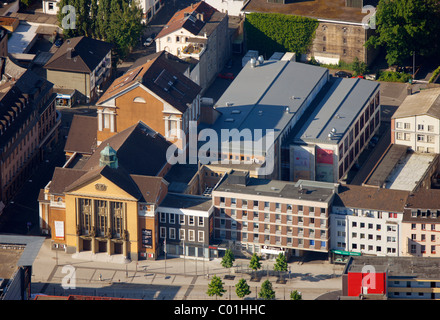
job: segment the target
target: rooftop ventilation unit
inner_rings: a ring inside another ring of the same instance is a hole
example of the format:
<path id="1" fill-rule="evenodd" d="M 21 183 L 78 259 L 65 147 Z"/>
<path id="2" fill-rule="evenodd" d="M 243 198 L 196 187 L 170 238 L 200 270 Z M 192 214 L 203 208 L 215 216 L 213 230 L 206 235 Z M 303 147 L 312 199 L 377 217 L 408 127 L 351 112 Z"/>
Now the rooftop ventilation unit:
<path id="1" fill-rule="evenodd" d="M 255 68 L 256 66 L 257 61 L 253 56 L 250 61 L 250 64 L 252 68 Z"/>

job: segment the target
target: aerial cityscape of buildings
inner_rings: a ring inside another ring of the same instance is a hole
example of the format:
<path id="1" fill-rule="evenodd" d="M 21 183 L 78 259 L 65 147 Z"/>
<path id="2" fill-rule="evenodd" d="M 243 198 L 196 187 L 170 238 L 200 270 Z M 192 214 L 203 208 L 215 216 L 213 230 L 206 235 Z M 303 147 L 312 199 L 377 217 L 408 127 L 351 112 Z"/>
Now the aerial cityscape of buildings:
<path id="1" fill-rule="evenodd" d="M 273 263 L 281 254 L 291 263 L 316 255 L 327 265 L 341 267 L 335 299 L 440 299 L 440 88 L 437 81 L 414 80 L 414 68 L 410 83 L 389 83 L 372 77 L 378 59 L 384 59 L 379 49 L 365 45 L 377 31 L 365 27 L 365 6 L 377 6 L 379 1 L 312 0 L 308 1 L 235 0 L 176 1 L 170 0 L 140 0 L 144 30 L 130 60 L 115 54 L 117 44 L 86 35 L 64 38 L 59 19 L 60 1 L 45 0 L 34 2 L 33 14 L 19 8 L 18 0 L 3 4 L 0 15 L 0 300 L 29 300 L 32 295 L 31 278 L 38 276 L 32 266 L 46 243 L 51 252 L 84 261 L 126 265 L 170 260 L 220 261 L 229 250 L 246 260 L 255 255 Z M 296 16 L 316 20 L 316 27 L 307 52 L 260 52 L 246 40 L 250 27 L 245 17 L 250 14 Z M 27 230 L 14 233 L 7 224 L 12 214 Z M 366 66 L 363 72 L 348 68 L 356 63 Z M 31 184 L 33 189 L 20 200 L 20 194 Z M 387 90 L 397 92 L 391 102 Z M 83 299 L 73 293 L 67 300 Z"/>

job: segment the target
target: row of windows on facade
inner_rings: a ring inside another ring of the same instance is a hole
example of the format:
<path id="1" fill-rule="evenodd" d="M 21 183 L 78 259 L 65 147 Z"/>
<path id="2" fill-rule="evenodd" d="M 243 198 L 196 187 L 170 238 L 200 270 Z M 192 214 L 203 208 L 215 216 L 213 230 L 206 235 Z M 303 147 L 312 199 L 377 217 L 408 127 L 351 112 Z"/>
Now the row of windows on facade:
<path id="1" fill-rule="evenodd" d="M 417 126 L 417 130 L 419 131 L 423 131 L 427 130 L 429 132 L 434 132 L 435 128 L 435 126 L 434 125 L 430 125 L 418 124 Z M 411 123 L 403 122 L 396 121 L 396 128 L 399 129 L 403 129 L 410 130 L 411 128 Z"/>
<path id="2" fill-rule="evenodd" d="M 344 140 L 339 146 L 339 154 L 342 159 L 343 153 L 348 151 L 349 147 L 353 145 L 354 140 L 358 137 L 360 132 L 364 129 L 364 125 L 366 125 L 370 119 L 370 115 L 372 117 L 379 106 L 379 102 L 380 96 L 377 94 L 374 101 L 371 101 L 369 105 L 364 112 L 359 118 L 355 124 L 354 129 L 351 129 L 348 135 Z M 373 127 L 373 128 L 378 125 L 379 117 L 380 117 L 379 112 L 376 112 L 374 120 L 375 119 L 376 124 Z M 370 125 L 371 127 L 371 122 Z"/>
<path id="3" fill-rule="evenodd" d="M 368 139 L 374 132 L 375 128 L 377 128 L 379 124 L 379 112 L 377 112 L 375 118 L 370 120 L 370 124 L 366 126 L 364 131 L 359 135 L 359 139 L 357 139 L 357 133 L 353 139 L 357 142 L 350 149 L 348 153 L 349 146 L 347 137 L 344 142 L 339 145 L 339 179 L 341 179 L 345 173 L 349 170 L 354 161 L 364 146 Z M 352 131 L 350 131 L 350 143 L 352 140 L 351 135 Z M 343 156 L 345 152 L 345 157 Z"/>
<path id="4" fill-rule="evenodd" d="M 183 214 L 167 213 L 163 212 L 159 212 L 160 222 L 161 223 L 177 224 L 184 225 L 186 224 L 185 219 L 185 215 Z M 187 224 L 190 226 L 196 226 L 196 222 L 199 227 L 203 227 L 205 224 L 204 217 L 199 217 L 191 215 L 187 215 Z M 168 215 L 168 220 L 167 218 Z"/>
<path id="5" fill-rule="evenodd" d="M 201 243 L 205 242 L 205 232 L 203 231 L 197 230 L 187 230 L 188 232 L 188 238 L 186 238 L 186 230 L 184 229 L 179 229 L 178 239 L 177 236 L 176 228 L 168 228 L 168 234 L 167 232 L 167 228 L 165 227 L 160 227 L 159 230 L 159 236 L 162 240 L 167 238 L 171 240 L 187 241 L 192 242 L 201 242 Z M 197 237 L 196 239 L 196 235 L 197 233 Z"/>
<path id="6" fill-rule="evenodd" d="M 241 208 L 249 208 L 249 204 L 253 205 L 254 210 L 255 209 L 259 208 L 259 205 L 260 201 L 256 200 L 246 200 L 242 199 L 241 201 L 242 203 Z M 286 207 L 287 207 L 287 211 L 292 211 L 294 207 L 296 207 L 298 212 L 304 212 L 304 206 L 302 205 L 297 205 L 287 204 Z M 237 199 L 235 198 L 229 198 L 232 207 L 237 207 Z M 269 202 L 263 202 L 264 204 L 264 209 L 269 211 L 271 203 Z M 275 210 L 280 211 L 281 209 L 281 204 L 279 203 L 275 203 L 274 202 Z M 220 205 L 225 205 L 226 201 L 225 197 L 220 197 Z M 315 207 L 305 207 L 308 208 L 308 213 L 315 213 Z M 327 209 L 323 208 L 319 208 L 321 214 L 325 214 Z M 234 209 L 233 213 L 231 209 L 231 214 L 235 214 L 235 210 Z M 223 212 L 225 211 L 221 211 L 221 213 Z"/>
<path id="7" fill-rule="evenodd" d="M 83 198 L 78 199 L 81 230 L 83 234 L 87 235 L 91 234 L 91 232 L 95 227 L 98 236 L 105 236 L 108 231 L 114 236 L 121 237 L 123 232 L 124 214 L 124 204 L 120 202 L 101 200 L 95 200 Z"/>
<path id="8" fill-rule="evenodd" d="M 366 224 L 365 222 L 359 222 L 359 227 L 362 228 L 366 228 L 367 224 L 368 226 L 368 229 L 374 229 L 374 225 L 375 224 L 371 223 Z M 389 232 L 393 232 L 397 230 L 396 226 L 394 225 L 390 226 L 389 224 L 387 227 L 387 231 Z M 345 220 L 337 220 L 337 226 L 341 226 L 345 228 L 346 224 Z M 380 231 L 382 229 L 382 225 L 380 224 L 376 224 L 376 231 Z M 358 222 L 356 221 L 352 221 L 352 227 L 358 227 Z"/>
<path id="9" fill-rule="evenodd" d="M 239 213 L 241 213 L 241 218 L 239 219 L 246 220 L 259 220 L 260 214 L 258 211 L 253 211 L 239 210 Z M 282 214 L 271 214 L 268 212 L 264 212 L 264 220 L 269 221 L 271 216 L 274 217 L 276 222 L 281 222 Z M 237 218 L 237 211 L 234 209 L 230 209 L 230 217 Z M 220 217 L 227 217 L 226 210 L 220 207 Z M 292 215 L 286 215 L 287 223 L 291 223 L 293 219 Z M 302 216 L 298 216 L 298 222 L 305 222 Z M 309 211 L 309 216 L 314 216 L 314 211 Z M 314 223 L 314 218 L 309 218 L 309 223 Z M 325 210 L 326 209 L 322 208 L 321 215 L 325 215 Z M 321 220 L 321 224 L 325 224 L 325 220 Z M 299 215 L 303 213 L 303 211 L 298 211 Z M 253 215 L 249 215 L 250 212 Z"/>
<path id="10" fill-rule="evenodd" d="M 412 244 L 411 247 L 411 254 L 418 254 L 417 249 L 420 245 L 420 252 L 422 254 L 426 254 L 426 247 L 425 245 L 421 245 Z M 432 254 L 436 254 L 436 247 L 435 245 L 431 245 L 430 248 L 431 249 L 430 252 Z"/>
<path id="11" fill-rule="evenodd" d="M 266 244 L 270 243 L 270 236 L 266 235 L 262 235 L 254 233 L 241 233 L 241 242 L 251 242 L 255 243 Z M 320 241 L 313 239 L 308 239 L 296 238 L 296 246 L 301 247 L 307 245 L 310 247 L 314 247 L 316 243 L 320 243 L 320 248 L 326 248 L 327 241 Z M 224 239 L 229 240 L 236 240 L 240 237 L 238 233 L 231 232 L 230 239 L 227 239 L 226 231 L 219 230 L 218 234 L 217 239 L 222 240 Z M 293 246 L 293 237 L 286 237 L 286 246 Z M 278 236 L 273 237 L 276 245 L 281 245 L 282 241 L 282 237 Z M 261 236 L 264 238 L 260 239 L 260 237 Z"/>
<path id="12" fill-rule="evenodd" d="M 280 219 L 276 219 L 275 222 L 276 223 L 275 227 L 277 231 L 281 231 L 282 226 L 278 224 L 282 221 Z M 237 229 L 237 221 L 235 220 L 230 220 L 231 229 Z M 248 228 L 249 225 L 247 221 L 240 221 L 240 222 L 242 229 Z M 254 221 L 251 225 L 253 226 L 253 229 L 260 229 L 260 223 Z M 226 226 L 226 219 L 219 219 L 220 221 L 220 227 L 222 227 Z M 261 226 L 262 225 L 264 230 L 269 230 L 271 225 L 272 224 L 263 224 L 262 222 Z M 321 220 L 319 225 L 323 228 L 325 228 L 327 224 L 326 225 L 326 220 Z M 299 225 L 303 225 L 304 221 L 302 217 L 298 217 L 298 221 L 297 224 Z M 310 217 L 309 222 L 309 226 L 311 226 L 315 224 L 315 219 Z M 292 224 L 292 217 L 288 216 L 287 219 L 287 224 Z M 292 230 L 293 227 L 287 226 L 287 231 Z M 266 219 L 267 221 L 268 223 L 268 219 Z M 309 229 L 312 230 L 314 229 Z"/>
<path id="13" fill-rule="evenodd" d="M 434 135 L 429 135 L 417 134 L 416 137 L 416 141 L 418 142 L 435 143 L 436 141 L 436 140 Z M 410 133 L 396 132 L 396 139 L 398 140 L 407 141 L 411 141 L 411 135 Z"/>

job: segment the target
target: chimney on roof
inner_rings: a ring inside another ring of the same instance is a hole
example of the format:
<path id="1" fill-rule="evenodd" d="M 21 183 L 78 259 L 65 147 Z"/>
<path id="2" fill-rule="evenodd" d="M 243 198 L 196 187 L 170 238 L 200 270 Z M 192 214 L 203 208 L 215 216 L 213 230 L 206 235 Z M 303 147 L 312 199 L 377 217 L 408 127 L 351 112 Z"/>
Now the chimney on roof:
<path id="1" fill-rule="evenodd" d="M 66 57 L 67 59 L 71 59 L 72 58 L 72 54 L 73 48 L 69 48 L 71 47 L 67 48 Z"/>

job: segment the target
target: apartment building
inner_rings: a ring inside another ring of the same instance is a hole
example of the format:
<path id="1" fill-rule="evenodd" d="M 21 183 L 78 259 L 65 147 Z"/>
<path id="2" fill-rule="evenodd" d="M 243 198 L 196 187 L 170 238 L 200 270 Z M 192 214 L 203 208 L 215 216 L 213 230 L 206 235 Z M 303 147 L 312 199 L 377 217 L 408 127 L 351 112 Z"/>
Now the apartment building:
<path id="1" fill-rule="evenodd" d="M 300 256 L 306 251 L 327 253 L 329 249 L 329 213 L 331 209 L 331 204 L 337 190 L 337 185 L 330 183 L 326 183 L 302 180 L 295 183 L 283 181 L 251 178 L 248 172 L 234 171 L 225 175 L 212 192 L 214 211 L 214 239 L 234 249 L 262 254 L 268 257 L 275 256 L 282 252 L 287 256 Z"/>
<path id="2" fill-rule="evenodd" d="M 341 185 L 332 205 L 332 209 L 330 216 L 331 233 L 330 235 L 332 252 L 338 252 L 332 257 L 335 259 L 345 259 L 338 254 L 342 251 L 348 255 L 351 253 L 356 253 L 381 256 L 396 256 L 401 255 L 402 222 L 404 210 L 410 192 L 406 191 L 351 185 Z"/>
<path id="3" fill-rule="evenodd" d="M 436 300 L 440 299 L 440 276 L 439 271 L 440 260 L 436 258 L 406 257 L 383 257 L 360 256 L 356 257 L 351 257 L 347 264 L 342 276 L 342 291 L 341 300 L 371 299 L 378 300 Z"/>
<path id="4" fill-rule="evenodd" d="M 434 88 L 421 91 L 412 95 L 408 95 L 393 115 L 391 121 L 391 137 L 392 143 L 409 146 L 413 151 L 421 153 L 440 153 L 440 89 Z"/>
<path id="5" fill-rule="evenodd" d="M 164 200 L 157 209 L 157 213 L 159 221 L 159 237 L 163 245 L 163 249 L 167 255 L 187 257 L 197 259 L 208 259 L 218 257 L 218 252 L 214 249 L 210 247 L 212 236 L 213 214 L 214 210 L 212 203 L 212 199 L 209 197 L 168 193 Z"/>
<path id="6" fill-rule="evenodd" d="M 159 52 L 164 50 L 173 54 L 182 59 L 194 59 L 198 61 L 198 65 L 192 72 L 191 78 L 205 91 L 215 79 L 217 75 L 222 69 L 229 58 L 231 53 L 231 36 L 228 26 L 228 14 L 220 12 L 211 6 L 205 1 L 201 1 L 177 12 L 174 15 L 156 37 L 156 51 Z"/>
<path id="7" fill-rule="evenodd" d="M 402 223 L 401 255 L 405 256 L 424 257 L 440 257 L 440 201 L 440 190 L 436 189 L 419 189 L 418 191 L 411 193 L 405 206 Z"/>
<path id="8" fill-rule="evenodd" d="M 137 63 L 123 75 L 113 81 L 113 82 L 96 103 L 98 116 L 97 144 L 140 121 L 152 128 L 181 149 L 185 149 L 188 141 L 189 125 L 190 121 L 200 122 L 201 109 L 200 104 L 200 87 L 182 73 L 180 69 L 175 66 L 177 58 L 166 52 L 162 51 L 148 59 L 144 59 L 141 64 Z"/>
<path id="9" fill-rule="evenodd" d="M 17 65 L 8 58 L 0 58 L 0 64 L 2 81 L 0 99 L 0 146 L 2 151 L 0 155 L 0 213 L 11 200 L 43 158 L 46 151 L 58 138 L 57 130 L 60 124 L 60 115 L 56 112 L 54 103 L 56 95 L 53 91 L 53 84 L 34 73 Z"/>
<path id="10" fill-rule="evenodd" d="M 111 79 L 112 71 L 111 53 L 113 45 L 109 43 L 84 36 L 67 39 L 61 46 L 45 64 L 43 69 L 46 69 L 47 79 L 53 83 L 57 89 L 73 89 L 77 91 L 76 98 L 81 101 L 87 103 L 96 101 L 100 95 L 100 91 L 104 89 L 109 83 Z"/>
<path id="11" fill-rule="evenodd" d="M 362 10 L 363 7 L 369 5 L 376 6 L 378 1 L 368 1 L 370 0 L 356 1 L 334 0 L 298 1 L 279 1 L 257 0 L 249 0 L 242 9 L 245 14 L 254 12 L 261 13 L 277 13 L 289 15 L 302 16 L 317 19 L 319 24 L 318 24 L 310 51 L 307 55 L 314 58 L 321 63 L 336 64 L 341 61 L 352 63 L 356 57 L 367 64 L 371 64 L 377 55 L 378 50 L 364 47 L 364 43 L 374 34 L 374 29 L 366 26 L 371 10 Z"/>

